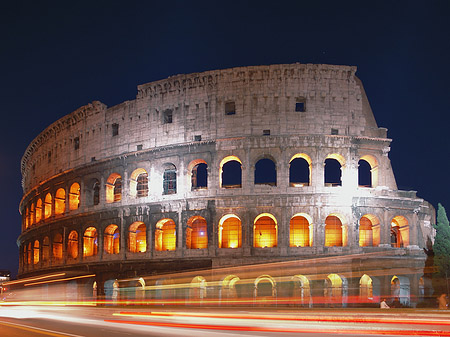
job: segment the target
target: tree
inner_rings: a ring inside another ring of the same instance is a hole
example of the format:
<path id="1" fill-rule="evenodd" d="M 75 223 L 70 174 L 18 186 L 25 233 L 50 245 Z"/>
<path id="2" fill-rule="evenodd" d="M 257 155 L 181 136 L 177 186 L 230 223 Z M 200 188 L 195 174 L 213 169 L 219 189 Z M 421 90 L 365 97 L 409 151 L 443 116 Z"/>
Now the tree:
<path id="1" fill-rule="evenodd" d="M 434 264 L 436 271 L 441 277 L 445 277 L 445 281 L 447 286 L 447 294 L 449 293 L 449 289 L 448 278 L 450 275 L 450 230 L 449 221 L 446 214 L 445 208 L 439 203 L 438 208 L 436 225 L 434 227 L 436 230 L 436 234 L 434 243 L 433 247 L 434 255 Z"/>

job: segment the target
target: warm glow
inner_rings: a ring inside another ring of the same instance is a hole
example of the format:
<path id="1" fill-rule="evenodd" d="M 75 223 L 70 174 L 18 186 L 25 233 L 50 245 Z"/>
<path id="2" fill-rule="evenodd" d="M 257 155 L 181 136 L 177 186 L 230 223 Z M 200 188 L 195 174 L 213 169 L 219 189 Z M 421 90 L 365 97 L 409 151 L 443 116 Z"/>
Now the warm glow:
<path id="1" fill-rule="evenodd" d="M 52 215 L 52 195 L 49 193 L 47 193 L 45 197 L 44 206 L 44 218 L 47 219 Z"/>
<path id="2" fill-rule="evenodd" d="M 272 214 L 264 213 L 255 218 L 254 225 L 254 247 L 264 248 L 277 247 L 277 224 L 276 220 Z"/>
<path id="3" fill-rule="evenodd" d="M 156 224 L 155 239 L 155 251 L 172 251 L 176 249 L 176 227 L 175 222 L 171 219 L 162 219 Z"/>
<path id="4" fill-rule="evenodd" d="M 34 243 L 33 252 L 33 260 L 34 264 L 40 263 L 39 262 L 40 257 L 39 250 L 39 242 L 37 239 Z"/>
<path id="5" fill-rule="evenodd" d="M 144 197 L 148 196 L 149 187 L 148 182 L 148 174 L 146 170 L 142 168 L 137 168 L 139 169 L 134 170 L 130 176 L 130 183 L 129 190 L 130 196 L 135 197 Z"/>
<path id="6" fill-rule="evenodd" d="M 325 298 L 329 297 L 340 298 L 342 295 L 342 280 L 340 276 L 336 274 L 331 274 L 327 276 L 326 283 L 326 287 L 324 290 L 324 294 Z"/>
<path id="7" fill-rule="evenodd" d="M 72 184 L 69 191 L 69 210 L 75 210 L 79 208 L 80 202 L 80 185 L 76 182 Z"/>
<path id="8" fill-rule="evenodd" d="M 374 156 L 370 155 L 365 155 L 360 158 L 360 159 L 365 161 L 370 165 L 371 169 L 371 175 L 372 187 L 377 187 L 378 185 L 378 163 L 377 159 Z"/>
<path id="9" fill-rule="evenodd" d="M 34 222 L 35 218 L 35 207 L 34 203 L 32 203 L 30 209 L 30 225 L 32 225 L 36 222 Z"/>
<path id="10" fill-rule="evenodd" d="M 71 231 L 68 238 L 68 256 L 74 259 L 76 259 L 78 256 L 78 233 L 75 231 Z"/>
<path id="11" fill-rule="evenodd" d="M 378 246 L 380 241 L 380 227 L 378 219 L 374 216 L 370 214 L 366 214 L 360 219 L 359 224 L 359 246 L 363 247 L 370 246 Z"/>
<path id="12" fill-rule="evenodd" d="M 108 177 L 106 185 L 106 201 L 107 203 L 111 203 L 116 202 L 121 200 L 121 194 L 122 184 L 121 177 L 118 173 L 113 173 Z"/>
<path id="13" fill-rule="evenodd" d="M 85 231 L 83 239 L 83 256 L 85 257 L 97 255 L 98 246 L 98 242 L 97 231 L 95 227 L 90 227 L 85 230 Z"/>
<path id="14" fill-rule="evenodd" d="M 58 233 L 58 234 L 55 235 L 53 241 L 53 258 L 56 260 L 62 260 L 62 244 L 63 240 L 62 239 L 62 235 Z"/>
<path id="15" fill-rule="evenodd" d="M 408 221 L 405 217 L 401 216 L 397 216 L 392 219 L 391 224 L 391 245 L 396 248 L 405 247 L 409 245 L 409 228 Z"/>
<path id="16" fill-rule="evenodd" d="M 231 155 L 233 156 L 228 156 L 222 159 L 222 160 L 219 167 L 220 167 L 219 182 L 221 187 L 224 187 L 223 182 L 223 166 L 228 163 L 232 161 L 236 161 L 236 162 L 240 163 L 242 170 L 242 162 L 238 157 Z M 242 187 L 240 186 L 230 186 L 233 187 Z M 242 172 L 241 173 L 242 175 Z"/>
<path id="17" fill-rule="evenodd" d="M 105 230 L 104 235 L 104 249 L 106 253 L 111 254 L 119 254 L 120 246 L 120 232 L 118 226 L 114 224 L 110 224 Z"/>
<path id="18" fill-rule="evenodd" d="M 42 219 L 42 199 L 38 199 L 36 205 L 36 223 L 39 223 Z"/>
<path id="19" fill-rule="evenodd" d="M 302 215 L 297 215 L 292 217 L 290 221 L 290 247 L 307 247 L 312 245 L 312 234 L 310 230 L 310 223 L 306 217 Z"/>
<path id="20" fill-rule="evenodd" d="M 325 223 L 325 245 L 326 247 L 335 246 L 343 246 L 343 233 L 344 235 L 343 226 L 341 221 L 337 216 L 331 215 L 326 218 Z"/>
<path id="21" fill-rule="evenodd" d="M 219 248 L 237 248 L 241 247 L 242 234 L 241 221 L 238 217 L 233 214 L 228 214 L 223 217 L 219 222 Z"/>
<path id="22" fill-rule="evenodd" d="M 142 222 L 136 222 L 129 226 L 129 251 L 134 253 L 141 252 L 145 252 L 146 250 L 147 245 L 146 234 L 147 229 L 145 224 Z"/>
<path id="23" fill-rule="evenodd" d="M 65 210 L 65 190 L 62 188 L 61 188 L 56 191 L 55 200 L 55 214 L 64 214 Z"/>
<path id="24" fill-rule="evenodd" d="M 372 298 L 373 296 L 373 288 L 372 279 L 366 274 L 365 274 L 361 277 L 360 282 L 360 295 L 363 299 Z"/>
<path id="25" fill-rule="evenodd" d="M 186 234 L 186 247 L 189 249 L 204 249 L 208 247 L 207 225 L 206 221 L 203 217 L 199 216 L 194 216 L 189 219 L 187 223 Z"/>

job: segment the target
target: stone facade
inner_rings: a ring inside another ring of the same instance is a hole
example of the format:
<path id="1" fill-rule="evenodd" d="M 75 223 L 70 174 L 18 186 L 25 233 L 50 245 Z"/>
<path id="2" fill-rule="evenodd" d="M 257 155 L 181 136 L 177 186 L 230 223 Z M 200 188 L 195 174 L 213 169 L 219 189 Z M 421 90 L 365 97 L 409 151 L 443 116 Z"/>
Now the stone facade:
<path id="1" fill-rule="evenodd" d="M 388 296 L 393 278 L 406 279 L 412 299 L 405 299 L 404 303 L 414 305 L 420 296 L 427 241 L 433 240 L 434 208 L 414 192 L 398 190 L 388 155 L 391 140 L 387 138 L 387 130 L 378 127 L 355 67 L 326 65 L 291 64 L 236 68 L 176 76 L 138 86 L 137 98 L 109 108 L 97 101 L 80 108 L 49 126 L 28 146 L 21 163 L 24 195 L 19 208 L 23 216 L 22 233 L 19 238 L 20 254 L 19 275 L 23 277 L 63 270 L 94 271 L 100 284 L 108 279 L 163 273 L 168 271 L 243 265 L 324 257 L 359 256 L 349 264 L 342 263 L 336 273 L 351 271 L 354 283 L 366 273 L 373 279 L 361 261 L 373 261 L 366 264 L 385 270 L 378 292 Z M 226 219 L 237 219 L 236 246 L 224 241 Z M 163 225 L 168 220 L 174 223 L 174 246 L 168 250 L 159 240 L 165 240 Z M 143 247 L 136 249 L 136 224 L 144 224 Z M 306 164 L 306 175 L 295 180 L 293 168 L 297 164 Z M 388 274 L 388 266 L 411 268 L 407 275 Z M 206 166 L 205 183 L 197 183 L 199 164 Z M 368 184 L 361 186 L 362 164 L 367 166 Z M 326 177 L 331 162 L 337 165 L 336 178 Z M 271 171 L 259 169 L 257 163 L 274 164 Z M 201 222 L 206 226 L 196 233 L 195 224 Z M 95 228 L 94 249 L 91 242 L 91 228 Z M 295 225 L 295 219 L 307 222 L 307 226 Z M 294 239 L 297 228 L 301 232 L 299 242 Z M 237 170 L 229 168 L 231 163 L 238 166 Z M 266 234 L 269 239 L 261 241 Z"/>

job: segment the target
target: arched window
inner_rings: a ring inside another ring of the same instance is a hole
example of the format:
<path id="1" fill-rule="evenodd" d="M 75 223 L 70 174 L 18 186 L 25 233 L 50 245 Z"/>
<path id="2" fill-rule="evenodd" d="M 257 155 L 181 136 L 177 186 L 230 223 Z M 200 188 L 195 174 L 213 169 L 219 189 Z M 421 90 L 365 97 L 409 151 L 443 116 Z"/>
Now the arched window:
<path id="1" fill-rule="evenodd" d="M 370 246 L 378 246 L 380 242 L 380 229 L 379 220 L 374 216 L 370 214 L 366 214 L 360 219 L 359 224 L 359 246 L 363 247 Z"/>
<path id="2" fill-rule="evenodd" d="M 33 260 L 34 264 L 35 264 L 39 263 L 40 257 L 40 245 L 38 240 L 35 240 L 33 248 Z"/>
<path id="3" fill-rule="evenodd" d="M 32 255 L 33 251 L 32 248 L 33 250 L 32 243 L 30 242 L 28 243 L 27 258 L 27 263 L 30 267 L 32 265 L 32 261 L 33 257 Z"/>
<path id="4" fill-rule="evenodd" d="M 139 169 L 134 170 L 131 175 L 130 178 L 130 195 L 133 197 L 147 197 L 148 195 L 149 188 L 148 181 L 148 174 L 146 170 L 142 168 L 137 168 Z"/>
<path id="5" fill-rule="evenodd" d="M 30 226 L 33 225 L 34 225 L 35 221 L 35 206 L 33 202 L 30 207 Z"/>
<path id="6" fill-rule="evenodd" d="M 156 224 L 155 237 L 155 251 L 172 251 L 176 249 L 176 229 L 175 222 L 171 219 L 162 219 Z"/>
<path id="7" fill-rule="evenodd" d="M 65 210 L 65 191 L 63 188 L 59 188 L 56 192 L 55 199 L 55 215 L 64 214 Z"/>
<path id="8" fill-rule="evenodd" d="M 104 249 L 106 253 L 111 254 L 119 254 L 120 244 L 120 233 L 119 228 L 117 225 L 111 224 L 105 229 L 104 236 Z"/>
<path id="9" fill-rule="evenodd" d="M 146 232 L 147 231 L 146 226 L 143 222 L 134 222 L 129 228 L 129 251 L 135 253 L 142 252 L 146 252 L 147 247 Z"/>
<path id="10" fill-rule="evenodd" d="M 58 233 L 54 236 L 53 243 L 53 259 L 56 261 L 61 261 L 62 259 L 62 254 L 63 242 L 62 235 L 59 233 Z"/>
<path id="11" fill-rule="evenodd" d="M 97 255 L 98 249 L 98 236 L 97 231 L 95 227 L 89 227 L 85 230 L 83 238 L 83 256 L 86 257 L 93 256 Z"/>
<path id="12" fill-rule="evenodd" d="M 177 175 L 176 171 L 176 167 L 172 164 L 167 164 L 164 169 L 163 178 L 163 194 L 165 195 L 176 194 L 177 192 L 176 175 Z"/>
<path id="13" fill-rule="evenodd" d="M 68 256 L 73 259 L 77 259 L 78 255 L 78 233 L 74 230 L 70 232 L 68 238 Z"/>
<path id="14" fill-rule="evenodd" d="M 242 228 L 241 221 L 236 215 L 232 214 L 228 214 L 221 218 L 219 222 L 219 248 L 240 248 L 242 239 Z"/>
<path id="15" fill-rule="evenodd" d="M 326 218 L 325 223 L 325 246 L 329 247 L 332 246 L 346 246 L 346 241 L 345 228 L 342 223 L 339 217 L 331 215 Z"/>
<path id="16" fill-rule="evenodd" d="M 378 187 L 378 162 L 376 158 L 371 155 L 365 155 L 360 158 L 358 165 L 358 185 L 361 187 Z"/>
<path id="17" fill-rule="evenodd" d="M 186 236 L 186 247 L 189 249 L 204 249 L 208 247 L 207 223 L 203 217 L 199 216 L 194 216 L 189 219 L 187 223 Z"/>
<path id="18" fill-rule="evenodd" d="M 39 198 L 37 201 L 36 206 L 36 223 L 39 223 L 42 219 L 42 199 Z"/>
<path id="19" fill-rule="evenodd" d="M 301 187 L 310 185 L 311 177 L 311 161 L 310 157 L 305 154 L 297 154 L 291 159 L 289 167 L 289 182 L 291 187 Z"/>
<path id="20" fill-rule="evenodd" d="M 366 274 L 364 274 L 361 278 L 359 283 L 360 287 L 360 296 L 363 301 L 368 299 L 372 299 L 373 297 L 373 282 L 371 278 Z"/>
<path id="21" fill-rule="evenodd" d="M 254 222 L 254 247 L 264 248 L 277 247 L 277 223 L 275 218 L 271 214 L 266 213 L 258 215 Z"/>
<path id="22" fill-rule="evenodd" d="M 238 157 L 232 156 L 228 156 L 221 161 L 220 168 L 221 172 L 220 176 L 221 186 L 223 188 L 242 188 L 242 163 Z"/>
<path id="23" fill-rule="evenodd" d="M 108 177 L 106 185 L 106 202 L 109 203 L 117 202 L 121 200 L 122 196 L 122 178 L 119 174 L 115 173 L 113 173 Z"/>
<path id="24" fill-rule="evenodd" d="M 43 240 L 42 249 L 42 261 L 44 262 L 48 262 L 50 258 L 50 244 L 49 237 L 47 236 L 45 236 Z"/>
<path id="25" fill-rule="evenodd" d="M 49 193 L 47 193 L 45 197 L 44 204 L 44 218 L 47 219 L 52 215 L 52 195 Z"/>
<path id="26" fill-rule="evenodd" d="M 409 245 L 409 228 L 408 221 L 405 217 L 401 216 L 397 216 L 392 219 L 391 224 L 391 246 L 397 248 L 405 247 Z"/>
<path id="27" fill-rule="evenodd" d="M 275 164 L 272 160 L 267 158 L 260 159 L 255 165 L 254 180 L 254 184 L 261 184 L 273 186 L 277 186 L 277 179 L 276 168 Z"/>
<path id="28" fill-rule="evenodd" d="M 345 162 L 344 158 L 338 154 L 332 154 L 327 157 L 325 161 L 324 174 L 324 180 L 325 186 L 342 186 L 342 181 L 341 177 L 342 175 L 343 166 Z"/>
<path id="29" fill-rule="evenodd" d="M 312 231 L 310 231 L 310 220 L 307 219 L 305 215 L 300 215 L 300 214 L 291 218 L 290 223 L 290 247 L 305 247 L 312 246 Z"/>
<path id="30" fill-rule="evenodd" d="M 30 225 L 30 214 L 28 206 L 25 211 L 25 228 L 28 228 Z"/>
<path id="31" fill-rule="evenodd" d="M 276 293 L 276 285 L 275 281 L 271 276 L 267 275 L 263 275 L 258 277 L 255 281 L 256 298 L 257 297 L 271 297 L 275 295 Z"/>
<path id="32" fill-rule="evenodd" d="M 193 162 L 194 165 L 191 171 L 191 189 L 193 190 L 206 189 L 207 187 L 207 177 L 208 179 L 207 165 L 205 161 L 201 160 L 198 160 Z"/>
<path id="33" fill-rule="evenodd" d="M 93 187 L 93 205 L 98 205 L 100 201 L 100 184 L 98 180 L 95 180 Z"/>
<path id="34" fill-rule="evenodd" d="M 329 274 L 325 280 L 325 286 L 324 293 L 325 301 L 332 304 L 341 304 L 342 302 L 343 285 L 343 281 L 339 275 L 335 274 Z"/>
<path id="35" fill-rule="evenodd" d="M 75 210 L 79 208 L 80 202 L 80 185 L 76 182 L 72 184 L 69 191 L 69 210 Z"/>

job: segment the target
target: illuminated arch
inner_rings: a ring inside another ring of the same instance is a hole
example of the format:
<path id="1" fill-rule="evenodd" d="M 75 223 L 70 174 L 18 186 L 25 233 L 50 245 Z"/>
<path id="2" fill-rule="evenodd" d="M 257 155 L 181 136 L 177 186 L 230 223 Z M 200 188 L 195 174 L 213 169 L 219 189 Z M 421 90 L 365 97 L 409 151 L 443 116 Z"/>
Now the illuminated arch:
<path id="1" fill-rule="evenodd" d="M 194 216 L 189 219 L 187 223 L 186 234 L 186 247 L 189 249 L 206 249 L 208 246 L 208 241 L 207 224 L 206 219 L 200 216 Z"/>
<path id="2" fill-rule="evenodd" d="M 118 226 L 114 224 L 111 224 L 105 228 L 104 235 L 104 251 L 109 254 L 119 254 L 120 250 L 120 231 Z"/>
<path id="3" fill-rule="evenodd" d="M 53 259 L 56 261 L 60 261 L 62 260 L 63 240 L 62 236 L 60 233 L 56 233 L 53 239 L 52 247 L 53 245 Z"/>
<path id="4" fill-rule="evenodd" d="M 311 170 L 312 160 L 307 154 L 303 153 L 300 153 L 293 155 L 289 162 L 289 182 L 291 187 L 298 187 L 309 186 L 311 183 Z"/>
<path id="5" fill-rule="evenodd" d="M 364 155 L 359 159 L 358 166 L 358 186 L 374 187 L 378 187 L 378 160 L 372 155 Z M 367 162 L 367 165 L 362 165 L 361 161 Z M 367 182 L 361 180 L 366 180 L 367 178 Z"/>
<path id="6" fill-rule="evenodd" d="M 346 222 L 343 216 L 336 214 L 330 214 L 325 221 L 325 247 L 338 246 L 347 246 L 347 229 Z"/>
<path id="7" fill-rule="evenodd" d="M 207 293 L 207 284 L 206 279 L 202 276 L 197 276 L 192 279 L 192 280 L 190 284 L 190 298 L 193 299 L 204 300 L 202 299 L 206 298 Z"/>
<path id="8" fill-rule="evenodd" d="M 59 188 L 56 192 L 55 197 L 55 214 L 57 215 L 64 214 L 66 205 L 65 198 L 66 193 L 64 189 L 63 188 Z"/>
<path id="9" fill-rule="evenodd" d="M 42 200 L 43 199 L 39 198 L 36 203 L 35 216 L 36 214 L 36 223 L 39 223 L 42 219 L 42 207 L 43 205 Z"/>
<path id="10" fill-rule="evenodd" d="M 27 229 L 30 225 L 30 216 L 29 207 L 26 207 L 25 214 L 25 228 Z"/>
<path id="11" fill-rule="evenodd" d="M 346 300 L 344 295 L 348 292 L 347 285 L 347 280 L 339 275 L 337 274 L 329 274 L 325 280 L 324 296 L 326 303 L 331 304 L 332 306 L 336 305 L 341 306 L 346 306 Z"/>
<path id="12" fill-rule="evenodd" d="M 242 225 L 241 221 L 239 217 L 233 214 L 227 214 L 220 219 L 219 224 L 219 248 L 240 248 L 242 243 Z"/>
<path id="13" fill-rule="evenodd" d="M 360 279 L 359 283 L 360 297 L 363 301 L 368 299 L 372 299 L 373 297 L 373 281 L 371 277 L 366 274 L 364 274 Z"/>
<path id="14" fill-rule="evenodd" d="M 52 195 L 49 193 L 47 193 L 45 197 L 44 204 L 44 219 L 48 219 L 52 214 Z"/>
<path id="15" fill-rule="evenodd" d="M 162 219 L 156 224 L 155 237 L 155 251 L 174 251 L 176 248 L 176 226 L 174 220 L 168 218 Z"/>
<path id="16" fill-rule="evenodd" d="M 313 245 L 313 231 L 312 218 L 308 215 L 304 213 L 297 213 L 291 218 L 290 223 L 290 233 L 289 237 L 290 243 L 290 247 L 307 247 Z"/>
<path id="17" fill-rule="evenodd" d="M 208 166 L 205 160 L 201 159 L 197 159 L 190 162 L 188 166 L 188 173 L 191 177 L 191 190 L 207 189 L 208 173 Z"/>
<path id="18" fill-rule="evenodd" d="M 78 235 L 77 231 L 74 230 L 70 232 L 68 238 L 68 248 L 67 246 L 68 252 L 68 256 L 73 259 L 77 259 L 78 257 Z"/>
<path id="19" fill-rule="evenodd" d="M 98 236 L 97 229 L 94 227 L 89 227 L 85 230 L 83 238 L 83 256 L 86 257 L 93 256 L 97 255 L 98 251 Z"/>
<path id="20" fill-rule="evenodd" d="M 240 281 L 239 277 L 235 275 L 227 275 L 222 281 L 221 294 L 221 298 L 237 298 L 236 283 Z"/>
<path id="21" fill-rule="evenodd" d="M 149 188 L 148 181 L 148 173 L 145 169 L 141 168 L 138 168 L 131 173 L 130 180 L 130 196 L 135 197 L 147 197 L 148 195 Z"/>
<path id="22" fill-rule="evenodd" d="M 276 282 L 274 278 L 269 275 L 262 275 L 258 277 L 257 277 L 254 282 L 255 290 L 255 297 L 269 297 L 276 296 Z"/>
<path id="23" fill-rule="evenodd" d="M 106 184 L 106 202 L 109 203 L 117 202 L 121 200 L 122 196 L 122 176 L 117 173 L 112 173 L 108 178 Z"/>
<path id="24" fill-rule="evenodd" d="M 80 185 L 76 182 L 72 184 L 69 190 L 69 210 L 75 210 L 79 208 L 80 204 Z"/>
<path id="25" fill-rule="evenodd" d="M 408 277 L 407 276 L 399 275 L 394 275 L 391 279 L 391 297 L 394 299 L 394 303 L 397 299 L 402 305 L 404 305 L 408 306 L 410 301 L 410 281 Z"/>
<path id="26" fill-rule="evenodd" d="M 32 264 L 33 254 L 32 256 L 33 250 L 32 243 L 30 242 L 28 243 L 27 258 L 27 262 L 28 266 L 31 266 Z"/>
<path id="27" fill-rule="evenodd" d="M 34 241 L 33 250 L 33 262 L 34 264 L 38 264 L 40 259 L 40 244 L 38 240 L 36 240 Z"/>
<path id="28" fill-rule="evenodd" d="M 238 157 L 231 155 L 233 156 L 228 156 L 223 159 L 220 163 L 220 172 L 219 176 L 220 182 L 220 188 L 242 188 L 242 161 Z"/>
<path id="29" fill-rule="evenodd" d="M 407 247 L 409 244 L 409 227 L 408 220 L 403 216 L 397 216 L 392 219 L 391 224 L 391 246 L 396 248 Z"/>
<path id="30" fill-rule="evenodd" d="M 129 251 L 133 253 L 144 252 L 146 252 L 147 248 L 147 230 L 146 225 L 142 222 L 135 222 L 129 226 Z"/>
<path id="31" fill-rule="evenodd" d="M 35 204 L 33 203 L 31 203 L 30 210 L 30 226 L 34 225 L 35 223 Z"/>
<path id="32" fill-rule="evenodd" d="M 311 300 L 311 295 L 310 284 L 309 280 L 306 276 L 302 275 L 294 275 L 291 279 L 294 284 L 293 295 L 294 299 L 299 299 L 300 301 L 299 305 L 309 307 L 312 305 Z"/>
<path id="33" fill-rule="evenodd" d="M 371 214 L 365 214 L 359 221 L 359 246 L 363 247 L 370 246 L 378 246 L 380 243 L 380 224 L 379 219 L 375 216 Z"/>
<path id="34" fill-rule="evenodd" d="M 262 213 L 255 218 L 254 223 L 253 229 L 254 241 L 254 247 L 264 248 L 277 247 L 278 235 L 278 230 L 277 221 L 275 217 L 271 214 L 267 213 Z"/>

